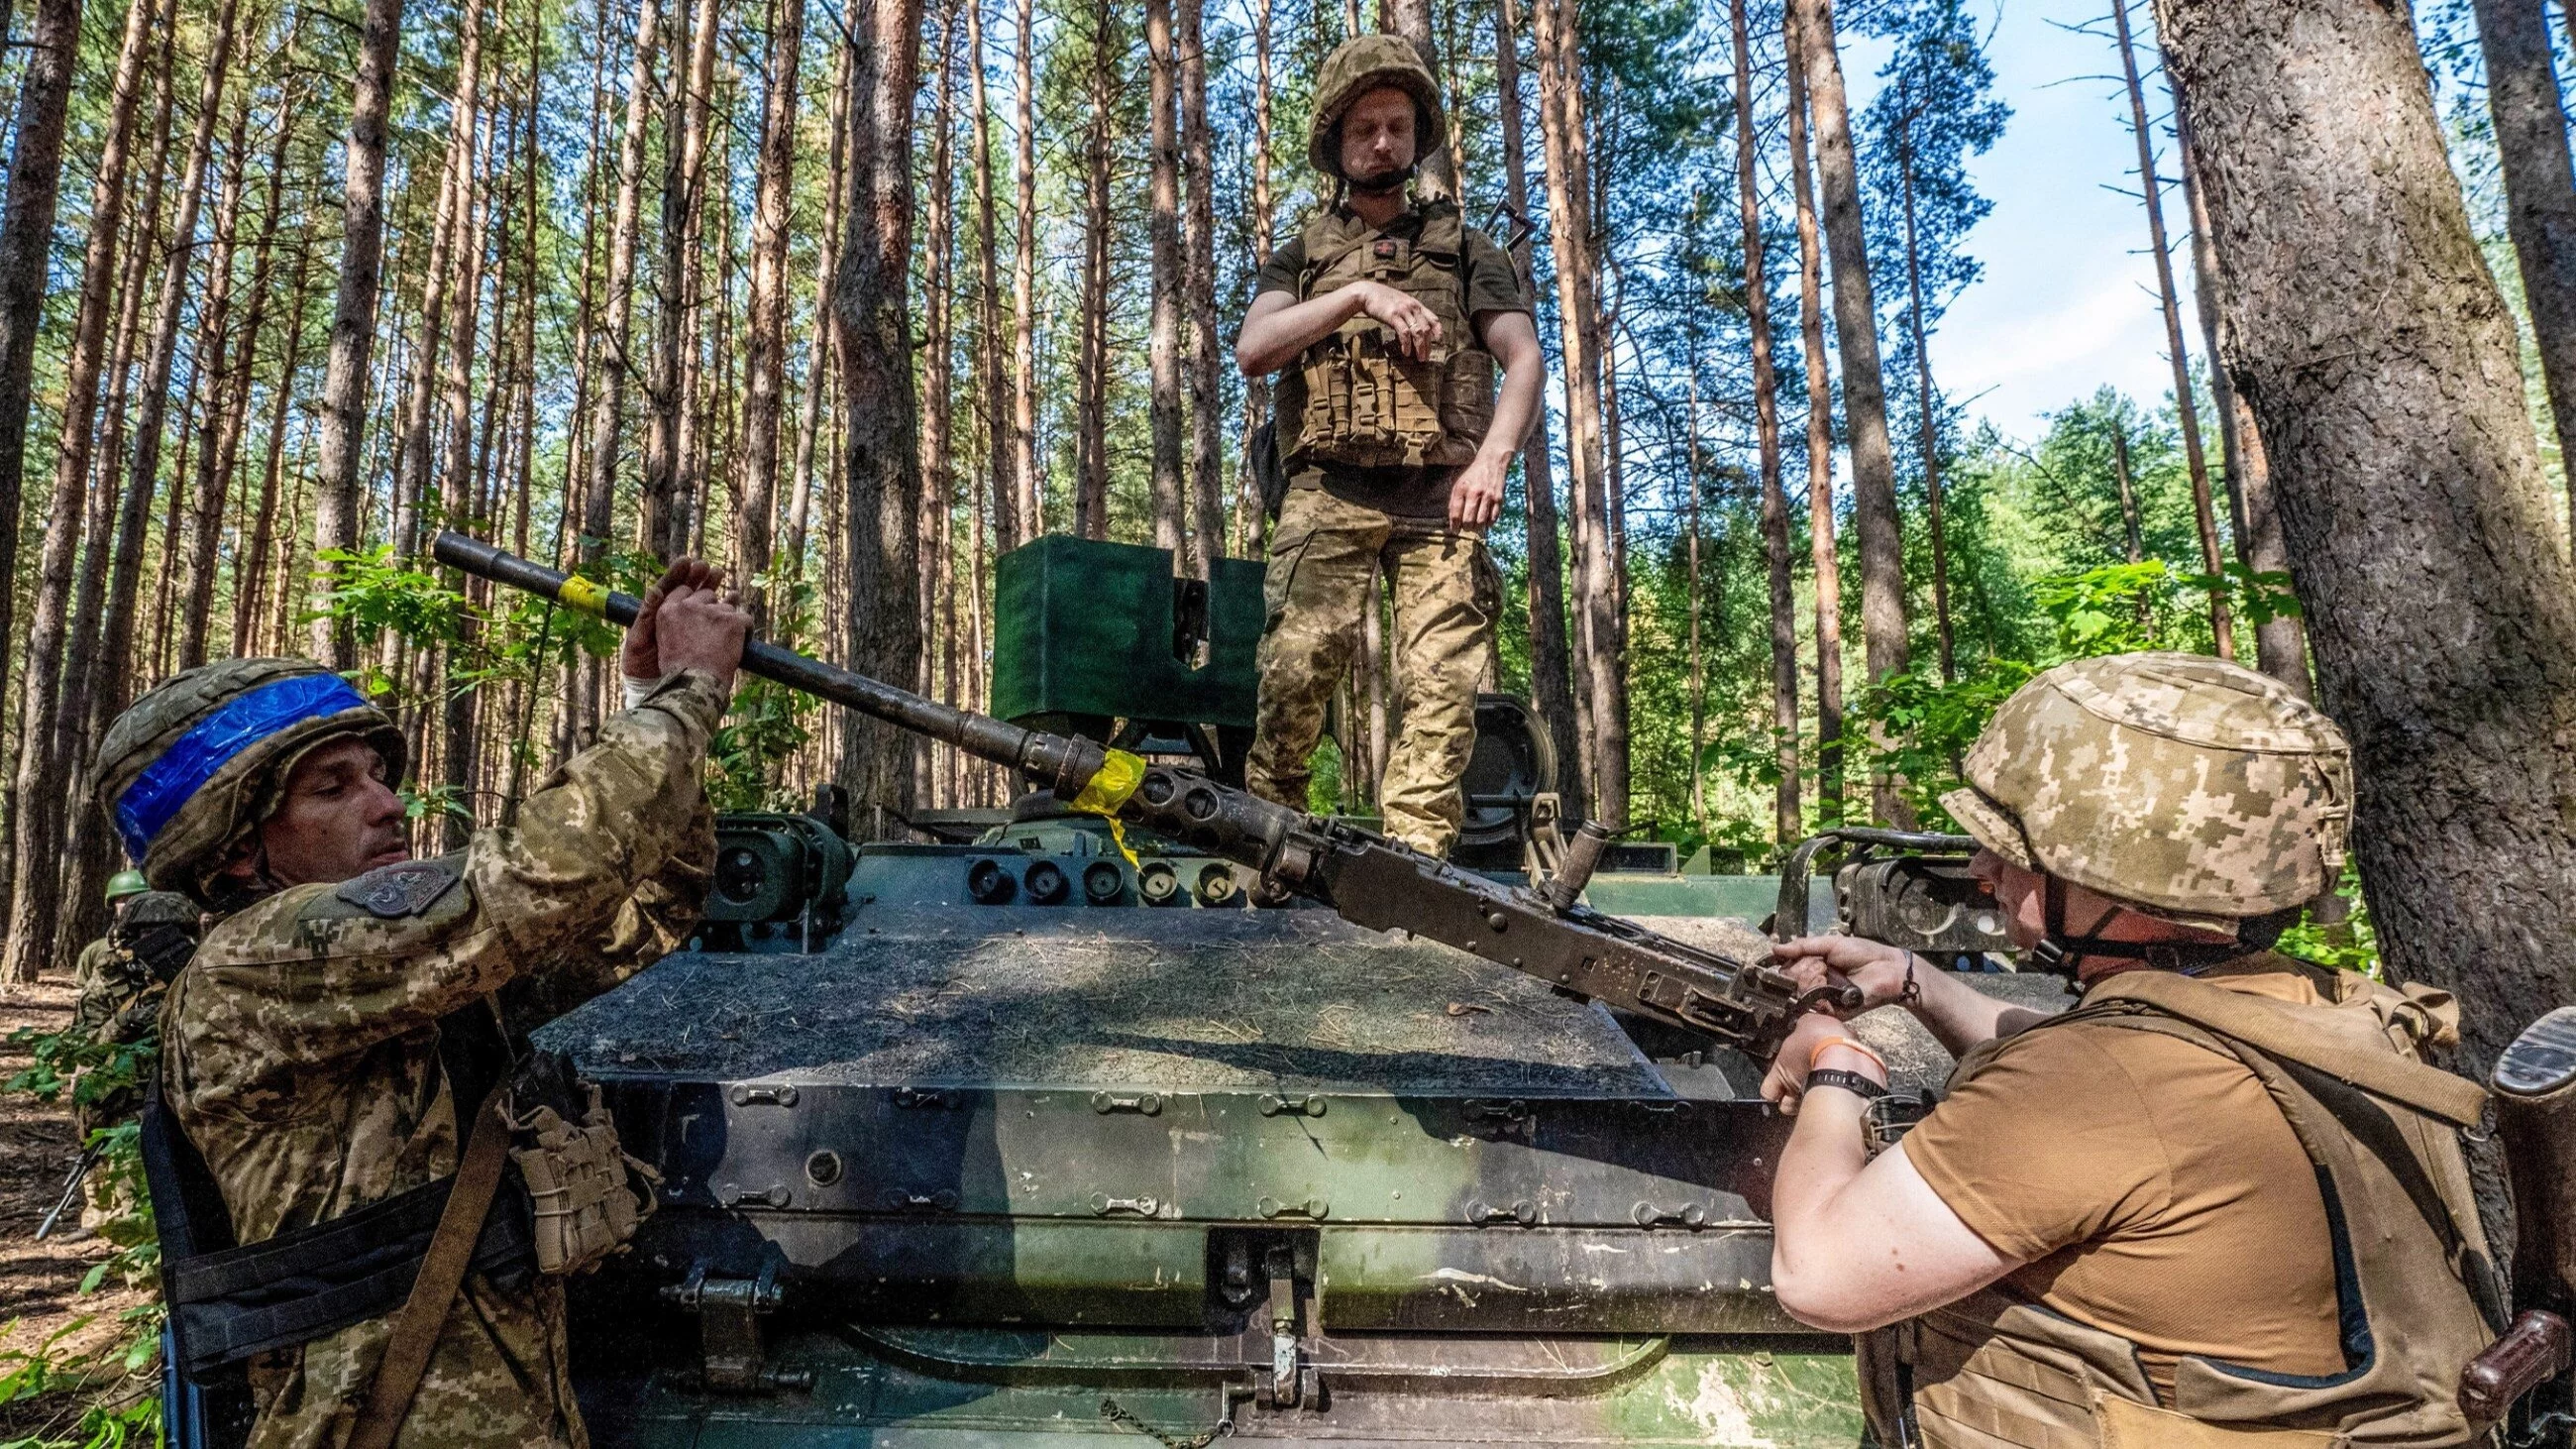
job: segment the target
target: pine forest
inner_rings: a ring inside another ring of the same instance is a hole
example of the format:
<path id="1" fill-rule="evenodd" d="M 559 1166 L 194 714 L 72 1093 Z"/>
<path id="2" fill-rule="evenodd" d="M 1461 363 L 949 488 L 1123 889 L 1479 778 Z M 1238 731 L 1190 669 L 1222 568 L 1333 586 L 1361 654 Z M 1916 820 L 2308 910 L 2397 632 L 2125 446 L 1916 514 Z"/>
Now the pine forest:
<path id="1" fill-rule="evenodd" d="M 13 119 L 0 247 L 0 533 L 16 549 L 0 608 L 8 978 L 31 979 L 93 934 L 113 842 L 85 801 L 103 727 L 155 680 L 227 654 L 310 654 L 352 674 L 403 720 L 422 840 L 498 821 L 617 704 L 610 633 L 430 565 L 423 540 L 446 527 L 633 589 L 682 552 L 724 563 L 773 638 L 971 709 L 987 703 L 995 557 L 1049 531 L 1169 547 L 1184 572 L 1262 554 L 1266 521 L 1244 450 L 1271 397 L 1230 355 L 1258 266 L 1332 191 L 1304 158 L 1316 67 L 1348 35 L 1385 29 L 1422 51 L 1451 102 L 1418 179 L 1507 246 L 1534 300 L 1552 383 L 1491 542 L 1509 588 L 1494 687 L 1528 699 L 1555 745 L 1569 812 L 1753 871 L 1826 822 L 1941 825 L 1936 798 L 1988 710 L 2039 667 L 2071 655 L 2160 646 L 2219 653 L 2311 689 L 2311 653 L 2259 405 L 2210 362 L 2232 348 L 2200 163 L 2146 7 L 2061 17 L 2094 48 L 2099 123 L 2136 137 L 2127 170 L 2096 179 L 2130 196 L 2170 382 L 2139 396 L 2070 376 L 2043 432 L 2016 438 L 1978 420 L 1932 362 L 1948 308 L 1982 279 L 1969 234 L 1989 212 L 1974 167 L 2015 121 L 1987 57 L 1996 11 L 1972 0 L 1224 0 L 343 0 L 35 0 L 9 6 L 0 111 Z M 2509 4 L 2425 6 L 2416 32 L 2475 236 L 2520 328 L 2531 417 L 2569 416 L 2571 284 L 2520 230 L 2576 216 L 2548 33 L 2505 37 Z M 744 690 L 715 751 L 721 804 L 791 806 L 829 779 L 896 823 L 911 809 L 1006 803 L 998 774 L 761 684 Z M 1318 805 L 1367 812 L 1392 733 L 1385 620 L 1372 615 L 1317 778 Z M 2533 434 L 2558 495 L 2555 428 Z"/>

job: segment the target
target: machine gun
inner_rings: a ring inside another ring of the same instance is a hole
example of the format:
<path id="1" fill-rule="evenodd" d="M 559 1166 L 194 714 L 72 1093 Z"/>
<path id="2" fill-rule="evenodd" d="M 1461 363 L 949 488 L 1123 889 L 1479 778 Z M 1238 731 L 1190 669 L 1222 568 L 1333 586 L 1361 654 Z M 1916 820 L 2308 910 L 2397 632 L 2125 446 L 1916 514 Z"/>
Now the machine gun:
<path id="1" fill-rule="evenodd" d="M 1767 1057 L 1805 1011 L 1829 1003 L 1849 1010 L 1860 1005 L 1856 987 L 1826 987 L 1802 994 L 1787 973 L 1695 947 L 1591 910 L 1576 900 L 1611 839 L 1607 831 L 1588 823 L 1568 847 L 1563 868 L 1534 889 L 1497 884 L 1350 824 L 1302 814 L 1187 770 L 1152 763 L 1081 737 L 1032 730 L 957 709 L 763 641 L 746 642 L 741 669 L 934 739 L 1011 770 L 1062 800 L 1257 870 L 1266 888 L 1314 898 L 1354 924 L 1377 930 L 1402 929 L 1547 981 L 1561 990 Z M 625 627 L 641 609 L 638 599 L 539 565 L 457 532 L 441 532 L 433 550 L 440 562 Z"/>

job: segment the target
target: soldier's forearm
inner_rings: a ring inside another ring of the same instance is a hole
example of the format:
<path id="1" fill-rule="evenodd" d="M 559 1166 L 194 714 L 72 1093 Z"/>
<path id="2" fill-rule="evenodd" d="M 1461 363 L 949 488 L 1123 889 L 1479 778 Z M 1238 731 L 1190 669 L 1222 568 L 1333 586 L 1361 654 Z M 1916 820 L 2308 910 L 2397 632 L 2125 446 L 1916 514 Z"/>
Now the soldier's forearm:
<path id="1" fill-rule="evenodd" d="M 1235 348 L 1239 368 L 1246 377 L 1261 377 L 1284 369 L 1302 353 L 1363 310 L 1364 286 L 1355 285 L 1266 312 L 1257 307 L 1244 324 Z"/>

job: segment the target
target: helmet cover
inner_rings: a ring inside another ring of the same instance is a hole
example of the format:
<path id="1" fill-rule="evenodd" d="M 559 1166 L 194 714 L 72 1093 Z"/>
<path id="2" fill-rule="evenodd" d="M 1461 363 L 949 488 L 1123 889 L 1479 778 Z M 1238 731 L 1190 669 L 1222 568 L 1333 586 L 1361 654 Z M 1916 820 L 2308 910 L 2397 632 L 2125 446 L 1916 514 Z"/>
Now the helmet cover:
<path id="1" fill-rule="evenodd" d="M 1373 89 L 1392 86 L 1409 93 L 1416 102 L 1416 160 L 1441 140 L 1445 127 L 1438 83 L 1412 42 L 1398 35 L 1379 33 L 1356 36 L 1336 48 L 1327 58 L 1318 73 L 1310 122 L 1308 160 L 1319 172 L 1340 178 L 1339 125 L 1353 103 Z"/>

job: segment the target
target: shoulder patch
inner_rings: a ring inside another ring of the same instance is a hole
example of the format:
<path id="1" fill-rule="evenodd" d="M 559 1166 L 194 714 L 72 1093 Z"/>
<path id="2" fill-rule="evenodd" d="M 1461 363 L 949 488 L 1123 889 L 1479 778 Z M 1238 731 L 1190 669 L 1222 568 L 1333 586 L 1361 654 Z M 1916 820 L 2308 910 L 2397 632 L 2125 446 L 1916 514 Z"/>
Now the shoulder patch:
<path id="1" fill-rule="evenodd" d="M 338 900 L 360 908 L 376 918 L 388 920 L 419 916 L 454 887 L 461 876 L 459 858 L 443 858 L 409 861 L 387 866 L 341 884 L 333 894 Z"/>

